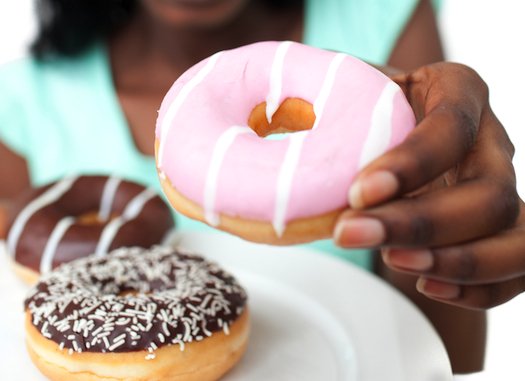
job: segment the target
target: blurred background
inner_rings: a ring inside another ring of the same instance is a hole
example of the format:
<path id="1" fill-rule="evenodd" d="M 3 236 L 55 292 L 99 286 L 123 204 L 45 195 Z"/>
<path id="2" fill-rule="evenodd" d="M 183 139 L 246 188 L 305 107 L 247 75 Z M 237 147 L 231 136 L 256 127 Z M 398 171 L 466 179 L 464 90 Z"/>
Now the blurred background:
<path id="1" fill-rule="evenodd" d="M 464 63 L 478 71 L 488 84 L 491 91 L 491 102 L 496 114 L 506 128 L 517 150 L 514 161 L 518 180 L 518 189 L 522 198 L 525 194 L 525 76 L 521 69 L 525 59 L 525 22 L 524 18 L 525 2 L 518 0 L 447 0 L 439 17 L 441 30 L 448 60 Z M 525 294 L 502 306 L 492 309 L 489 314 L 489 340 L 486 366 L 486 370 L 482 373 L 465 377 L 458 377 L 458 380 L 525 380 L 525 361 L 523 361 L 523 348 L 525 341 Z M 33 14 L 33 0 L 20 0 L 14 1 L 0 0 L 0 64 L 25 55 L 27 47 L 35 32 L 35 26 Z"/>

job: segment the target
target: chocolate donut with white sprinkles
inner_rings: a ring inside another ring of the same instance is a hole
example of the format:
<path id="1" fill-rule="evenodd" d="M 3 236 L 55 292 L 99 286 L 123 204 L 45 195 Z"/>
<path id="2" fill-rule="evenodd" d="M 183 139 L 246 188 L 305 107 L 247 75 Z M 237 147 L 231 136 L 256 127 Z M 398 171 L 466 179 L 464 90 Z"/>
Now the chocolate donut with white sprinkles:
<path id="1" fill-rule="evenodd" d="M 246 293 L 233 276 L 224 271 L 216 264 L 196 255 L 183 252 L 179 249 L 158 246 L 148 250 L 136 247 L 118 249 L 104 257 L 89 257 L 66 264 L 43 276 L 25 301 L 27 342 L 28 351 L 35 365 L 51 380 L 201 380 L 217 380 L 239 360 L 246 348 L 249 330 L 249 320 Z"/>

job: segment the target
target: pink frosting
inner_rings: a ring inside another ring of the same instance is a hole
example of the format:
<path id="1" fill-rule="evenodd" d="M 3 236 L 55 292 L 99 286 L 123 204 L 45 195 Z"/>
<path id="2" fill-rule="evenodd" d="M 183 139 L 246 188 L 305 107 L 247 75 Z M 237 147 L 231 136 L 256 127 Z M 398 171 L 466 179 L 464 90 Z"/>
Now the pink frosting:
<path id="1" fill-rule="evenodd" d="M 255 220 L 274 222 L 275 227 L 277 209 L 282 209 L 284 223 L 300 218 L 323 214 L 348 205 L 348 190 L 357 172 L 371 160 L 402 141 L 416 124 L 413 112 L 399 87 L 379 71 L 353 57 L 289 42 L 263 42 L 220 53 L 205 60 L 191 68 L 176 81 L 163 100 L 157 121 L 156 136 L 160 143 L 158 162 L 159 169 L 181 194 L 200 205 L 206 206 L 206 197 L 213 200 L 211 212 Z M 301 98 L 313 104 L 316 111 L 316 128 L 304 133 L 298 145 L 298 160 L 285 171 L 288 185 L 278 185 L 281 171 L 295 133 L 280 140 L 263 139 L 254 134 L 247 126 L 248 117 L 256 105 L 265 101 L 272 90 L 272 84 L 282 86 L 278 104 L 291 96 Z M 223 154 L 216 157 L 218 140 L 233 126 L 246 126 L 246 133 L 237 134 L 223 149 Z M 284 205 L 276 207 L 278 193 L 284 191 Z M 213 169 L 212 158 L 220 158 Z M 279 65 L 279 46 L 283 65 Z M 321 98 L 325 87 L 326 103 Z M 329 72 L 332 64 L 332 83 Z"/>

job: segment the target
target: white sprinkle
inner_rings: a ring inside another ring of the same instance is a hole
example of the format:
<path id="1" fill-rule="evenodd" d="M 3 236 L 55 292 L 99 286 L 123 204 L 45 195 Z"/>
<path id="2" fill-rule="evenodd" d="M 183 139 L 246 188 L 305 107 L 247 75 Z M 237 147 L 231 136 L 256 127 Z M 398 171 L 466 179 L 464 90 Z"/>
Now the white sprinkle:
<path id="1" fill-rule="evenodd" d="M 49 322 L 45 321 L 47 322 L 44 322 L 43 326 L 42 324 L 41 333 L 43 334 L 47 332 L 47 327 L 48 329 Z"/>
<path id="2" fill-rule="evenodd" d="M 54 340 L 49 332 L 50 326 L 66 338 L 59 346 L 62 350 L 69 346 L 69 353 L 82 351 L 78 339 L 81 335 L 85 348 L 96 348 L 103 353 L 114 350 L 128 343 L 137 350 L 145 348 L 135 348 L 140 342 L 141 336 L 136 332 L 148 332 L 158 338 L 157 342 L 147 343 L 152 352 L 161 344 L 170 343 L 176 345 L 183 351 L 186 342 L 199 341 L 212 335 L 206 324 L 208 317 L 219 318 L 219 327 L 228 332 L 230 321 L 223 321 L 220 316 L 229 316 L 231 311 L 242 311 L 242 306 L 232 306 L 224 295 L 236 294 L 245 299 L 245 292 L 236 284 L 226 283 L 221 276 L 216 276 L 223 271 L 214 264 L 199 260 L 183 259 L 173 254 L 172 249 L 158 247 L 152 249 L 148 256 L 144 256 L 144 250 L 133 248 L 114 251 L 111 256 L 97 259 L 87 258 L 65 265 L 41 279 L 46 283 L 45 291 L 33 290 L 28 300 L 28 307 L 32 315 L 32 320 L 44 336 Z M 163 290 L 150 295 L 151 287 L 144 279 L 164 283 Z M 121 288 L 136 290 L 136 294 L 119 297 L 118 293 Z M 171 328 L 181 330 L 176 338 L 172 338 Z M 109 337 L 115 337 L 110 342 Z"/>
<path id="3" fill-rule="evenodd" d="M 115 338 L 114 341 L 118 341 L 125 340 L 126 334 L 124 333 L 120 335 Z"/>
<path id="4" fill-rule="evenodd" d="M 92 332 L 93 337 L 94 336 L 98 336 L 97 335 L 102 332 L 103 328 L 103 326 L 100 326 Z"/>
<path id="5" fill-rule="evenodd" d="M 163 322 L 162 327 L 164 334 L 169 337 L 170 335 L 170 333 L 168 329 L 168 324 L 165 322 Z"/>
<path id="6" fill-rule="evenodd" d="M 212 332 L 210 331 L 206 328 L 206 324 L 204 323 L 203 322 L 202 329 L 203 331 L 206 336 L 209 337 L 212 335 Z"/>
<path id="7" fill-rule="evenodd" d="M 150 353 L 144 357 L 146 358 L 144 359 L 148 360 L 152 360 L 156 358 L 156 355 L 154 353 Z"/>
<path id="8" fill-rule="evenodd" d="M 201 308 L 205 308 L 206 306 L 212 298 L 213 297 L 209 294 L 207 294 L 203 300 L 200 306 Z"/>
<path id="9" fill-rule="evenodd" d="M 194 312 L 198 312 L 198 310 L 194 305 L 190 304 L 186 304 L 186 307 Z"/>
<path id="10" fill-rule="evenodd" d="M 78 345 L 76 341 L 72 341 L 72 344 L 75 351 L 79 353 L 81 352 L 81 350 Z"/>
<path id="11" fill-rule="evenodd" d="M 123 345 L 124 343 L 125 345 L 125 340 L 122 340 L 118 341 L 111 345 L 108 349 L 110 351 L 115 351 L 113 350 Z"/>
<path id="12" fill-rule="evenodd" d="M 186 342 L 188 342 L 190 340 L 191 336 L 191 328 L 188 322 L 186 321 L 184 321 L 185 330 L 184 335 L 183 341 Z"/>

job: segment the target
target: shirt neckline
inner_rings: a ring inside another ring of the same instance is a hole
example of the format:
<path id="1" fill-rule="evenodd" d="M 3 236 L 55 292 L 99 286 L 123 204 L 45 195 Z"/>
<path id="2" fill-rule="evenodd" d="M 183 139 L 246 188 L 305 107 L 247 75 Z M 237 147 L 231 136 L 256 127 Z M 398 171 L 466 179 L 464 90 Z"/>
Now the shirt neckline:
<path id="1" fill-rule="evenodd" d="M 111 64 L 107 45 L 99 42 L 95 48 L 98 59 L 96 61 L 100 66 L 102 77 L 102 82 L 106 90 L 102 93 L 107 95 L 107 103 L 111 106 L 113 123 L 119 128 L 120 135 L 124 138 L 127 149 L 142 159 L 150 161 L 155 160 L 154 156 L 148 155 L 142 152 L 137 146 L 133 138 L 130 127 L 119 100 L 114 83 L 113 75 L 111 69 Z"/>

